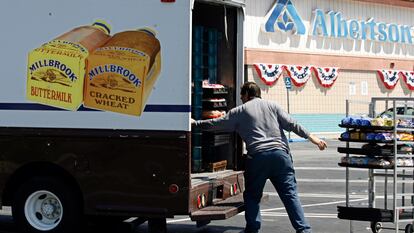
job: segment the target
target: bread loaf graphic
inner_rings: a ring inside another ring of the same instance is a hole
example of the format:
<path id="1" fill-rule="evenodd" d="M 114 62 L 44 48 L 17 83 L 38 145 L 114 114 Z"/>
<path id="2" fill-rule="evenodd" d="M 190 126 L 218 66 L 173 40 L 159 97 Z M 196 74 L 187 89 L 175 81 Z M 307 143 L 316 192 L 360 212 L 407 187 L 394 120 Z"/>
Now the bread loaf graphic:
<path id="1" fill-rule="evenodd" d="M 151 29 L 147 28 L 130 31 L 125 31 L 117 33 L 103 46 L 94 51 L 88 58 L 88 62 L 84 96 L 84 104 L 86 107 L 131 115 L 140 116 L 144 110 L 146 102 L 157 79 L 161 68 L 161 46 L 159 41 L 156 37 L 156 33 Z"/>
<path id="2" fill-rule="evenodd" d="M 90 53 L 107 42 L 109 39 L 110 28 L 104 21 L 97 21 L 91 25 L 77 27 L 65 33 L 35 49 L 29 53 L 27 76 L 27 90 L 26 95 L 27 99 L 35 102 L 57 107 L 70 110 L 77 110 L 83 101 L 84 78 L 86 67 L 86 59 Z"/>
<path id="3" fill-rule="evenodd" d="M 49 45 L 64 41 L 66 42 L 70 42 L 74 44 L 79 45 L 85 48 L 88 52 L 92 52 L 99 47 L 103 45 L 109 40 L 110 36 L 109 36 L 111 28 L 107 23 L 101 20 L 96 20 L 92 25 L 82 26 L 73 29 L 59 36 L 50 42 Z"/>

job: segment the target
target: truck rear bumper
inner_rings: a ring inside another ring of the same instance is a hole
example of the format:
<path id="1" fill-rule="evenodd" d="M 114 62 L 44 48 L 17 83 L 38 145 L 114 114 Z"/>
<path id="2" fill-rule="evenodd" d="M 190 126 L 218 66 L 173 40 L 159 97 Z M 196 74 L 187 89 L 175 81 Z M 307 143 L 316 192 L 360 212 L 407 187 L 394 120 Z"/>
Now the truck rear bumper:
<path id="1" fill-rule="evenodd" d="M 192 174 L 192 187 L 190 193 L 189 206 L 190 204 L 189 215 L 193 221 L 202 222 L 213 220 L 220 220 L 229 218 L 239 213 L 244 210 L 243 196 L 244 186 L 244 178 L 243 171 L 226 170 L 219 172 L 212 172 Z"/>
<path id="2" fill-rule="evenodd" d="M 221 220 L 229 218 L 245 210 L 244 209 L 243 195 L 244 194 L 240 193 L 234 196 L 218 202 L 213 205 L 204 208 L 194 212 L 190 214 L 191 220 L 194 221 L 202 221 L 217 220 Z"/>

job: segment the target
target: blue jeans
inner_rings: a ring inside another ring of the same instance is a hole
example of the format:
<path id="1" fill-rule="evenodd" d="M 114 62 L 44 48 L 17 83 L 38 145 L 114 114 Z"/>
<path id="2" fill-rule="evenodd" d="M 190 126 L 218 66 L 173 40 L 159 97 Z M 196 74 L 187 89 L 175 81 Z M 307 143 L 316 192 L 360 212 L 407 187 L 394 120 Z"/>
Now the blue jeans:
<path id="1" fill-rule="evenodd" d="M 297 193 L 295 173 L 290 155 L 282 150 L 271 150 L 273 151 L 260 152 L 250 156 L 251 158 L 246 159 L 245 180 L 245 187 L 244 196 L 245 206 L 246 232 L 257 232 L 261 226 L 260 203 L 263 193 L 263 189 L 267 179 L 270 179 L 285 207 L 292 225 L 297 232 L 310 233 L 312 229 L 305 219 L 303 209 Z"/>

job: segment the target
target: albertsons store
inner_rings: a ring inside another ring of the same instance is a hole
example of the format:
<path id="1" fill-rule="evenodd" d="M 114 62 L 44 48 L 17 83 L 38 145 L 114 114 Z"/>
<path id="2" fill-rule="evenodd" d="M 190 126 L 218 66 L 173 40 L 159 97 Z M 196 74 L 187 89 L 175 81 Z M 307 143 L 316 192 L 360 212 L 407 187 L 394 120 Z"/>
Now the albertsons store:
<path id="1" fill-rule="evenodd" d="M 357 101 L 370 101 L 371 97 L 412 97 L 414 88 L 414 2 L 399 0 L 283 0 L 246 0 L 245 25 L 244 29 L 246 76 L 249 81 L 254 81 L 261 86 L 263 98 L 276 101 L 311 131 L 326 133 L 339 132 L 338 124 L 346 112 L 346 100 Z M 360 106 L 356 111 L 367 112 L 367 106 Z"/>

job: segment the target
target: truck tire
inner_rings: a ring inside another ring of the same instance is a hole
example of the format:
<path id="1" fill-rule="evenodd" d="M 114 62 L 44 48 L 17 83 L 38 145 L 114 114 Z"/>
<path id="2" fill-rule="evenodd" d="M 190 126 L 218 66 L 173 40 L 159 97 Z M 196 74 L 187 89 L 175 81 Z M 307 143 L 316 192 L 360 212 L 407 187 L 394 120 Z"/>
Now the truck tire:
<path id="1" fill-rule="evenodd" d="M 12 204 L 12 214 L 15 222 L 22 232 L 45 233 L 67 233 L 78 232 L 81 223 L 82 215 L 82 210 L 80 201 L 76 194 L 73 187 L 56 178 L 48 177 L 35 177 L 24 183 L 17 191 Z"/>
<path id="2" fill-rule="evenodd" d="M 382 227 L 382 223 L 380 222 L 371 222 L 371 230 L 373 233 L 377 233 L 381 232 Z"/>
<path id="3" fill-rule="evenodd" d="M 414 229 L 413 224 L 407 224 L 405 228 L 405 231 L 403 232 L 408 233 L 413 233 L 414 231 Z"/>

